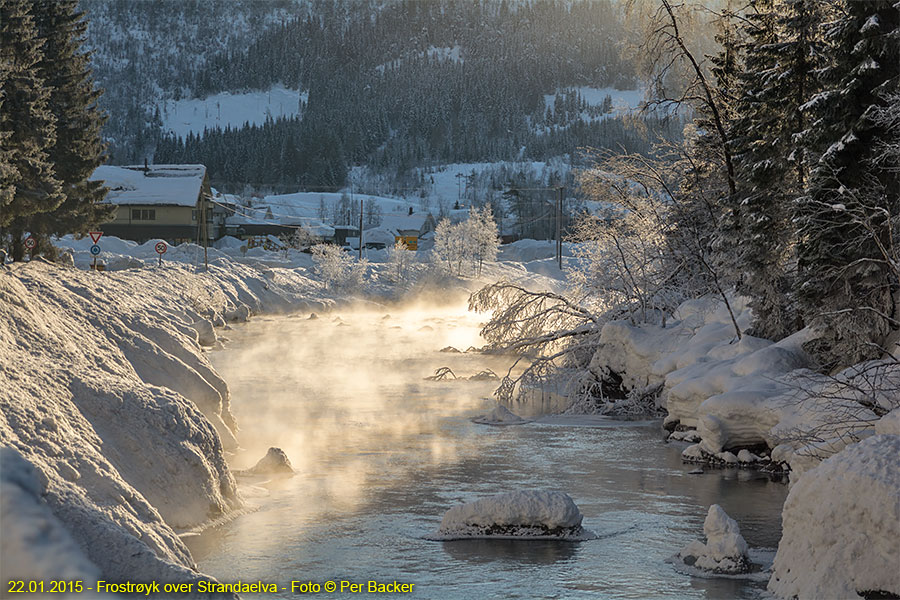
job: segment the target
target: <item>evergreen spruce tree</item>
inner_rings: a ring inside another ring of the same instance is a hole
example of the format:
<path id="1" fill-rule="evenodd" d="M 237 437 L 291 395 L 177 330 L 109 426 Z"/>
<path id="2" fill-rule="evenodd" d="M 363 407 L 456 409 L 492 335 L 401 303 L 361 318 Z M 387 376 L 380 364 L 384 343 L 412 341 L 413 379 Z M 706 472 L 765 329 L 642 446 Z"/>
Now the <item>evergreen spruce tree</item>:
<path id="1" fill-rule="evenodd" d="M 742 275 L 737 290 L 750 298 L 755 317 L 753 334 L 777 340 L 795 331 L 800 325 L 795 304 L 791 297 L 792 277 L 790 272 L 795 238 L 792 221 L 792 200 L 805 192 L 807 167 L 806 154 L 800 136 L 806 125 L 803 106 L 818 89 L 814 77 L 822 52 L 820 36 L 821 15 L 814 0 L 755 0 L 746 21 L 747 42 L 744 47 L 744 60 L 735 107 L 736 117 L 731 126 L 739 188 L 737 207 L 741 236 L 735 243 Z"/>
<path id="2" fill-rule="evenodd" d="M 826 367 L 855 363 L 882 354 L 878 345 L 890 330 L 893 308 L 892 293 L 898 288 L 897 273 L 882 250 L 891 243 L 890 218 L 900 213 L 900 172 L 877 160 L 878 147 L 889 141 L 890 132 L 874 118 L 879 108 L 887 105 L 886 93 L 896 91 L 900 82 L 900 13 L 894 0 L 844 1 L 840 17 L 829 28 L 832 62 L 823 72 L 824 91 L 810 103 L 815 118 L 809 123 L 821 157 L 811 171 L 808 192 L 798 201 L 799 245 L 799 291 L 805 318 L 823 325 L 824 335 L 809 346 Z"/>
<path id="3" fill-rule="evenodd" d="M 115 207 L 99 203 L 105 198 L 106 190 L 100 181 L 87 181 L 95 169 L 105 161 L 104 144 L 101 139 L 101 130 L 106 118 L 96 103 L 102 92 L 94 87 L 90 63 L 90 54 L 82 49 L 87 25 L 82 13 L 77 10 L 77 0 L 37 0 L 34 4 L 34 15 L 39 34 L 46 40 L 43 58 L 38 64 L 40 74 L 51 91 L 48 105 L 56 120 L 56 141 L 47 149 L 66 198 L 57 208 L 40 219 L 38 226 L 41 231 L 48 234 L 84 233 L 112 217 Z"/>
<path id="4" fill-rule="evenodd" d="M 30 10 L 32 3 L 25 0 L 0 0 L 0 63 L 6 71 L 0 96 L 4 99 L 0 118 L 0 135 L 7 150 L 7 165 L 2 171 L 0 217 L 0 238 L 3 244 L 10 243 L 12 260 L 20 260 L 24 257 L 23 233 L 28 232 L 35 234 L 34 226 L 39 215 L 54 210 L 64 200 L 48 152 L 55 142 L 55 119 L 48 106 L 50 93 L 39 72 L 39 64 L 43 56 L 44 41 L 40 39 Z"/>

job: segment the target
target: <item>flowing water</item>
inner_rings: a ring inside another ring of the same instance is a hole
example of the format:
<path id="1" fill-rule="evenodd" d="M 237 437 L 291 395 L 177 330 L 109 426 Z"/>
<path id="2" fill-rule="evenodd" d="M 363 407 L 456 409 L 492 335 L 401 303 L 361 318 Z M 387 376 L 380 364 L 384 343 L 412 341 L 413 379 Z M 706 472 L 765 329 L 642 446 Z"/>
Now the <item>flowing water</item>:
<path id="1" fill-rule="evenodd" d="M 788 489 L 759 474 L 736 470 L 712 470 L 693 476 L 679 458 L 683 444 L 665 444 L 659 420 L 622 422 L 592 418 L 575 427 L 572 419 L 550 418 L 520 426 L 494 427 L 472 423 L 469 418 L 490 411 L 493 383 L 462 379 L 488 368 L 500 373 L 509 360 L 469 353 L 440 352 L 441 348 L 479 346 L 478 317 L 459 308 L 417 308 L 338 311 L 309 320 L 308 315 L 259 319 L 228 332 L 228 349 L 211 354 L 214 365 L 229 383 L 243 451 L 231 459 L 233 468 L 251 467 L 271 445 L 285 449 L 298 474 L 285 480 L 239 479 L 246 500 L 259 508 L 187 541 L 201 570 L 225 582 L 276 582 L 281 590 L 275 597 L 293 597 L 290 582 L 367 581 L 415 583 L 413 598 L 757 598 L 763 593 L 765 583 L 720 578 L 704 579 L 679 573 L 665 560 L 692 539 L 702 538 L 702 524 L 709 505 L 716 502 L 738 521 L 750 547 L 774 549 L 780 536 L 780 510 Z M 598 540 L 580 542 L 476 540 L 437 543 L 422 538 L 438 528 L 442 515 L 451 505 L 518 488 L 567 491 L 584 513 L 584 526 L 598 534 Z M 440 366 L 449 366 L 460 379 L 425 381 Z M 349 597 L 359 594 L 326 594 L 319 597 Z"/>

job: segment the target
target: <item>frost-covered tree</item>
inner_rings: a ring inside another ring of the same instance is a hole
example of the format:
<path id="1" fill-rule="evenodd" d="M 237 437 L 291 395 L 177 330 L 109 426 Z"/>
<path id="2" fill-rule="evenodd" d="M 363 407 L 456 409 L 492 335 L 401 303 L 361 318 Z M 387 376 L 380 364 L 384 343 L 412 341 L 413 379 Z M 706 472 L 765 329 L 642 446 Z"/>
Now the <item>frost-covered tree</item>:
<path id="1" fill-rule="evenodd" d="M 473 274 L 480 275 L 483 263 L 495 261 L 499 246 L 499 238 L 491 207 L 489 205 L 483 208 L 471 208 L 468 219 L 454 225 L 447 218 L 440 221 L 435 231 L 435 242 L 431 257 L 435 263 L 447 267 L 448 271 L 461 277 L 465 265 L 469 265 Z"/>
<path id="2" fill-rule="evenodd" d="M 365 275 L 368 263 L 365 259 L 359 261 L 355 260 L 351 254 L 346 252 L 336 245 L 332 244 L 318 244 L 312 247 L 312 254 L 316 272 L 321 278 L 327 288 L 347 292 L 357 292 L 363 289 L 365 281 Z"/>
<path id="3" fill-rule="evenodd" d="M 389 247 L 387 252 L 388 256 L 388 262 L 392 276 L 396 278 L 396 281 L 403 281 L 406 277 L 406 275 L 412 261 L 413 253 L 409 249 L 404 241 L 398 239 L 393 246 Z"/>
<path id="4" fill-rule="evenodd" d="M 467 222 L 473 248 L 473 262 L 477 264 L 477 275 L 481 274 L 482 267 L 485 262 L 494 262 L 499 251 L 500 241 L 497 231 L 497 225 L 494 219 L 492 206 L 488 204 L 480 209 L 475 208 L 470 212 L 470 216 Z"/>
<path id="5" fill-rule="evenodd" d="M 807 193 L 799 199 L 797 212 L 799 269 L 798 286 L 805 319 L 820 325 L 824 334 L 808 346 L 825 366 L 847 365 L 881 354 L 880 342 L 891 329 L 896 327 L 892 295 L 898 288 L 898 275 L 887 250 L 896 238 L 893 220 L 900 211 L 900 172 L 891 165 L 886 165 L 876 153 L 896 135 L 878 118 L 900 83 L 900 13 L 893 0 L 874 0 L 865 2 L 846 1 L 828 31 L 831 61 L 822 73 L 823 91 L 808 102 L 813 118 L 809 124 L 809 136 L 822 156 L 811 171 Z"/>

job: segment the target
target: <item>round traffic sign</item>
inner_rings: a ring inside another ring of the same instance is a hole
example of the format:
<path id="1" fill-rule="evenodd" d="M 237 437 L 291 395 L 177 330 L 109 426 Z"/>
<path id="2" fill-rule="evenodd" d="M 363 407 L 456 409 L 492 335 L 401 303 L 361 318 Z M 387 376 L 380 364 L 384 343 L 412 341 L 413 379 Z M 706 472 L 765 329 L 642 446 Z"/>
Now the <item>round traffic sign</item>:
<path id="1" fill-rule="evenodd" d="M 100 254 L 101 250 L 100 246 L 95 244 L 93 245 L 92 245 L 90 249 L 90 253 L 95 256 Z"/>
<path id="2" fill-rule="evenodd" d="M 166 253 L 167 249 L 167 245 L 165 242 L 161 241 L 155 245 L 155 250 L 158 254 L 162 254 Z"/>
<path id="3" fill-rule="evenodd" d="M 31 249 L 33 249 L 36 245 L 36 240 L 32 237 L 28 237 L 24 242 L 25 247 L 30 250 Z"/>

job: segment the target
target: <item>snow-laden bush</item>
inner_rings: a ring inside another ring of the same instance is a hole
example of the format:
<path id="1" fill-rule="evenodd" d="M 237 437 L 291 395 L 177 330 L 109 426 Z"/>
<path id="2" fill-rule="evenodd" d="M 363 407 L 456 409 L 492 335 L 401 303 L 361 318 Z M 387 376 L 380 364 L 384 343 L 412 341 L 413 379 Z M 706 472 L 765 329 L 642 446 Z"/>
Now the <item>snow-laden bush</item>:
<path id="1" fill-rule="evenodd" d="M 344 251 L 338 246 L 331 244 L 318 244 L 312 247 L 312 255 L 316 272 L 325 284 L 326 288 L 347 291 L 358 291 L 364 287 L 364 278 L 368 262 L 364 259 L 359 261 L 355 260 L 351 254 Z"/>

